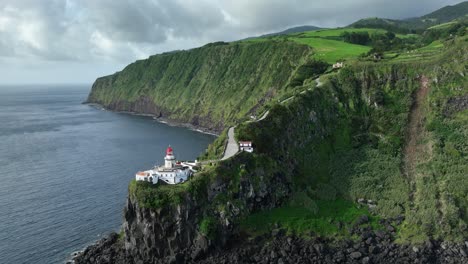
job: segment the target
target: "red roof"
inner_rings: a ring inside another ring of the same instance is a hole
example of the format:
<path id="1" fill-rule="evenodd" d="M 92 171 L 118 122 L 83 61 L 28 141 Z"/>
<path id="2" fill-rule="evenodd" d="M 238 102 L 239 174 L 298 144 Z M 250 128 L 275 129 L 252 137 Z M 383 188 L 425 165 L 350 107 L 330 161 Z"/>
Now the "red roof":
<path id="1" fill-rule="evenodd" d="M 166 155 L 172 155 L 173 154 L 173 150 L 171 146 L 169 146 L 166 150 Z"/>

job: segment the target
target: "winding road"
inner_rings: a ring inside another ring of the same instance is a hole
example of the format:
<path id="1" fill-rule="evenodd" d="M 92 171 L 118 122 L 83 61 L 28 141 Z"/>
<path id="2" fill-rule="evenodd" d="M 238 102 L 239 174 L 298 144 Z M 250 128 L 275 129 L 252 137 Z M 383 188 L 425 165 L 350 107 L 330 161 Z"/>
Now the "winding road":
<path id="1" fill-rule="evenodd" d="M 225 160 L 230 158 L 236 154 L 239 150 L 239 148 L 238 144 L 235 139 L 234 134 L 234 127 L 230 127 L 228 131 L 228 143 L 225 150 L 224 155 L 221 160 Z"/>
<path id="2" fill-rule="evenodd" d="M 230 127 L 228 131 L 228 142 L 223 156 L 220 160 L 225 160 L 230 158 L 237 154 L 239 151 L 239 146 L 234 136 L 234 131 L 235 127 Z M 248 121 L 246 122 L 256 122 L 260 121 L 264 119 L 268 116 L 269 112 L 269 110 L 267 110 L 260 118 L 256 120 Z M 294 98 L 295 97 L 294 95 L 280 102 L 280 104 L 282 104 Z M 320 78 L 315 79 L 318 88 L 319 87 L 324 83 L 320 82 Z M 211 162 L 215 162 L 214 160 L 212 161 L 204 161 L 208 163 Z M 308 90 L 304 90 L 306 91 L 301 92 L 302 95 L 304 93 Z"/>

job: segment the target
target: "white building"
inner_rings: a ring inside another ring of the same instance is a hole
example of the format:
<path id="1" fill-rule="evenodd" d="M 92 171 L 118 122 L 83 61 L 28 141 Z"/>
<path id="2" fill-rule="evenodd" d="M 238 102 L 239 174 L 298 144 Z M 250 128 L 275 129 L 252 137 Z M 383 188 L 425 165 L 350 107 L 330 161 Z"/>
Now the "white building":
<path id="1" fill-rule="evenodd" d="M 246 151 L 247 152 L 252 153 L 254 149 L 253 148 L 252 142 L 250 141 L 239 141 L 240 150 L 242 151 Z"/>
<path id="2" fill-rule="evenodd" d="M 192 173 L 189 166 L 183 166 L 181 162 L 176 162 L 175 155 L 174 157 L 173 149 L 169 146 L 166 151 L 165 162 L 164 166 L 155 166 L 153 169 L 136 173 L 136 181 L 146 181 L 151 182 L 154 184 L 158 183 L 158 181 L 162 181 L 168 184 L 176 184 L 184 182 L 188 180 Z"/>
<path id="3" fill-rule="evenodd" d="M 344 63 L 342 62 L 338 62 L 332 65 L 333 69 L 337 69 L 342 68 L 344 67 Z"/>

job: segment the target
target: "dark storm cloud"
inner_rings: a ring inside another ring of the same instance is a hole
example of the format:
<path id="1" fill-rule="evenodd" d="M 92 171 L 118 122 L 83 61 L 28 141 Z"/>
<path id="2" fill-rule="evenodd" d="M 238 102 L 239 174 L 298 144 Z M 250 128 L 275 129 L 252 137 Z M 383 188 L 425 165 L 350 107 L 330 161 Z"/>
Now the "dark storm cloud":
<path id="1" fill-rule="evenodd" d="M 253 35 L 284 29 L 288 27 L 307 24 L 325 27 L 344 26 L 360 18 L 369 17 L 405 18 L 422 15 L 446 5 L 461 2 L 456 0 L 392 0 L 330 0 L 326 1 L 296 0 L 143 0 L 135 1 L 121 0 L 0 0 L 0 57 L 13 57 L 40 60 L 77 60 L 81 61 L 104 60 L 130 61 L 136 58 L 142 58 L 154 53 L 175 49 L 189 48 L 209 42 L 220 40 L 233 40 Z"/>
<path id="2" fill-rule="evenodd" d="M 101 32 L 110 38 L 117 41 L 142 42 L 149 42 L 158 43 L 166 40 L 166 29 L 163 25 L 165 24 L 166 16 L 163 11 L 156 2 L 150 1 L 138 1 L 138 5 L 133 1 L 118 1 L 111 0 L 97 1 L 90 0 L 86 2 L 89 18 L 88 22 L 94 26 L 96 30 Z"/>
<path id="3" fill-rule="evenodd" d="M 179 36 L 190 37 L 202 34 L 204 30 L 213 27 L 217 27 L 225 21 L 220 11 L 207 1 L 189 2 L 191 1 L 168 1 L 142 0 L 137 2 L 133 1 L 126 1 L 104 0 L 100 1 L 88 0 L 85 5 L 89 12 L 89 22 L 95 26 L 97 30 L 104 33 L 110 38 L 115 40 L 135 42 L 160 43 L 166 41 L 169 35 L 172 34 Z"/>
<path id="4" fill-rule="evenodd" d="M 232 1 L 224 0 L 223 5 L 231 15 L 239 20 L 241 26 L 250 31 L 261 30 L 268 31 L 295 25 L 310 24 L 325 27 L 345 26 L 359 19 L 368 17 L 401 18 L 406 18 L 420 16 L 446 5 L 462 2 L 458 0 L 394 0 L 390 1 L 386 0 L 332 0 L 324 1 L 302 0 L 291 0 L 287 1 L 279 0 L 242 0 Z"/>

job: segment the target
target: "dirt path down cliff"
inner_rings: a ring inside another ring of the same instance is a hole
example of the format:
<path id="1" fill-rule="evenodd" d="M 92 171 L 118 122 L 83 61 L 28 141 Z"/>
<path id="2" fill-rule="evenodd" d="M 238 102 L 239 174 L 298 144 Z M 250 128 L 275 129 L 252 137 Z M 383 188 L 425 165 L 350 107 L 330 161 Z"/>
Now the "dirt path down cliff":
<path id="1" fill-rule="evenodd" d="M 401 169 L 403 174 L 407 179 L 410 184 L 411 189 L 410 198 L 412 202 L 415 188 L 414 184 L 415 180 L 415 168 L 419 154 L 423 151 L 420 142 L 424 131 L 423 126 L 424 115 L 423 110 L 423 103 L 429 91 L 429 79 L 425 76 L 420 77 L 420 87 L 415 93 L 409 116 L 405 140 L 405 145 L 403 151 L 403 157 Z"/>

